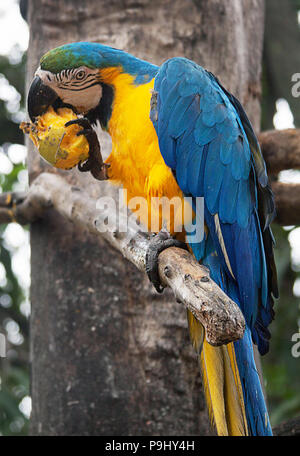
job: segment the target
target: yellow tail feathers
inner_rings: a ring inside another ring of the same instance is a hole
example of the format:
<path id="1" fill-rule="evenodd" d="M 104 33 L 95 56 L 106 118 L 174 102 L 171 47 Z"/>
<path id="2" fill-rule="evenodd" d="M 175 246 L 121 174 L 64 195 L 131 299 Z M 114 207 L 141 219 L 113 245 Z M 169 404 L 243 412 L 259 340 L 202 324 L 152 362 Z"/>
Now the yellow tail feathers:
<path id="1" fill-rule="evenodd" d="M 198 355 L 200 354 L 202 349 L 204 338 L 205 333 L 204 328 L 202 325 L 194 316 L 188 309 L 187 312 L 187 317 L 191 341 L 194 349 Z"/>
<path id="2" fill-rule="evenodd" d="M 204 390 L 210 417 L 216 427 L 218 435 L 223 436 L 243 436 L 248 435 L 248 432 L 242 388 L 236 361 L 233 343 L 217 347 L 213 347 L 203 338 L 204 334 L 204 330 L 201 324 L 189 312 L 188 316 L 189 328 L 193 345 L 199 356 L 199 362 L 204 386 Z"/>

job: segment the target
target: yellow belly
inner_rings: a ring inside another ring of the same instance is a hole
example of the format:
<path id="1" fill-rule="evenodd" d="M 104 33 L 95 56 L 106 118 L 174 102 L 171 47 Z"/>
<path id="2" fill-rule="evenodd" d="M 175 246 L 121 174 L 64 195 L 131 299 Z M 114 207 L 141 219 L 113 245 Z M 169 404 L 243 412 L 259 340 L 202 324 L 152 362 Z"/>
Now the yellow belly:
<path id="1" fill-rule="evenodd" d="M 183 222 L 189 216 L 191 209 L 183 204 L 183 195 L 170 169 L 166 165 L 160 152 L 157 136 L 150 117 L 150 100 L 154 81 L 137 87 L 128 82 L 129 75 L 120 75 L 115 97 L 112 115 L 109 124 L 109 130 L 113 144 L 112 151 L 106 162 L 110 164 L 109 177 L 112 182 L 122 185 L 127 191 L 127 204 L 137 217 L 150 231 L 157 232 L 164 226 L 173 234 L 177 234 L 181 237 Z M 166 197 L 165 201 L 160 199 Z"/>

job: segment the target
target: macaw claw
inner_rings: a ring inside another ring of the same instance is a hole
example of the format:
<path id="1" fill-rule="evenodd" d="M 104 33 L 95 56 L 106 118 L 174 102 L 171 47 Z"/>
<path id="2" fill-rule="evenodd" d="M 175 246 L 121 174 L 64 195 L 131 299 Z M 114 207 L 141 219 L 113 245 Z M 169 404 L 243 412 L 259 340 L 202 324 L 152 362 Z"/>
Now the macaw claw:
<path id="1" fill-rule="evenodd" d="M 70 121 L 65 124 L 65 127 L 76 124 L 84 128 L 78 132 L 76 136 L 84 135 L 89 145 L 89 156 L 87 160 L 83 163 L 79 162 L 78 167 L 79 171 L 84 172 L 90 171 L 94 178 L 98 180 L 104 180 L 108 179 L 107 173 L 107 169 L 109 165 L 104 163 L 102 158 L 101 149 L 97 134 L 91 125 L 88 119 L 83 117 L 84 118 L 78 118 Z"/>
<path id="2" fill-rule="evenodd" d="M 160 253 L 164 250 L 170 247 L 178 247 L 188 251 L 187 245 L 183 242 L 176 239 L 172 238 L 170 234 L 166 229 L 162 229 L 158 234 L 153 236 L 148 247 L 146 254 L 146 272 L 150 281 L 158 292 L 162 294 L 164 287 L 161 283 L 159 276 L 158 259 Z"/>

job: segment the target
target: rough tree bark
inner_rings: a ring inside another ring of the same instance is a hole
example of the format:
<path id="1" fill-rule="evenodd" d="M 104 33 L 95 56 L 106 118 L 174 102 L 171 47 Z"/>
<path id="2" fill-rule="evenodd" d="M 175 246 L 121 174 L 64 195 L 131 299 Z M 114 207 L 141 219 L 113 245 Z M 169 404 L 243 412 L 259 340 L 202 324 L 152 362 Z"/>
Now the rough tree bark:
<path id="1" fill-rule="evenodd" d="M 74 227 L 54 211 L 50 211 L 45 218 L 31 226 L 32 270 L 31 300 L 32 304 L 31 329 L 32 392 L 32 407 L 31 434 L 64 435 L 206 435 L 211 433 L 204 404 L 196 360 L 189 343 L 184 310 L 174 302 L 171 294 L 156 295 L 144 276 L 105 243 L 99 247 L 91 235 Z M 216 74 L 224 85 L 242 101 L 256 129 L 259 125 L 260 109 L 260 82 L 263 27 L 263 0 L 226 0 L 199 1 L 159 0 L 127 0 L 113 2 L 106 0 L 30 0 L 28 14 L 31 35 L 28 56 L 28 84 L 41 55 L 47 50 L 62 43 L 81 40 L 99 41 L 131 52 L 140 57 L 158 64 L 175 55 L 183 55 L 196 61 Z M 91 196 L 116 193 L 108 184 L 95 182 L 92 178 L 74 171 L 61 174 L 75 186 L 84 186 Z M 29 160 L 30 181 L 44 170 L 54 172 L 40 162 L 36 153 L 31 149 Z M 105 140 L 109 149 L 109 141 L 103 136 L 102 148 Z"/>

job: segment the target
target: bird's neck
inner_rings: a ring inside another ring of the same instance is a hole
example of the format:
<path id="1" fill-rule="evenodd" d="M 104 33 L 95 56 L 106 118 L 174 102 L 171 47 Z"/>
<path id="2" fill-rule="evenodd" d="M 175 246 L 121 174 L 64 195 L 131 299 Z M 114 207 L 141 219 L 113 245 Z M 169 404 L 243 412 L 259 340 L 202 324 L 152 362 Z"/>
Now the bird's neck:
<path id="1" fill-rule="evenodd" d="M 127 203 L 131 210 L 135 211 L 130 202 L 136 201 L 136 197 L 141 198 L 147 205 L 142 204 L 138 214 L 140 221 L 150 229 L 151 213 L 158 222 L 159 230 L 162 226 L 163 219 L 157 207 L 151 208 L 151 198 L 165 196 L 171 200 L 175 196 L 183 197 L 171 171 L 166 165 L 160 152 L 157 134 L 150 118 L 150 102 L 154 85 L 154 78 L 149 82 L 136 86 L 133 76 L 116 71 L 109 72 L 109 77 L 105 78 L 106 83 L 110 83 L 113 88 L 114 97 L 111 117 L 108 124 L 108 131 L 112 139 L 112 152 L 105 162 L 110 165 L 108 172 L 110 181 L 122 185 L 127 192 Z M 182 218 L 181 210 L 178 210 L 170 222 L 170 232 L 174 232 L 176 225 L 180 226 Z"/>
<path id="2" fill-rule="evenodd" d="M 123 143 L 126 137 L 133 141 L 139 131 L 152 130 L 153 126 L 149 117 L 150 109 L 150 102 L 154 81 L 153 77 L 150 81 L 148 75 L 145 75 L 146 82 L 142 84 L 136 84 L 136 77 L 132 75 L 122 72 L 120 68 L 109 68 L 101 71 L 101 79 L 105 87 L 110 87 L 112 94 L 111 112 L 107 125 L 107 130 L 111 136 L 114 143 Z"/>
<path id="3" fill-rule="evenodd" d="M 151 97 L 150 91 L 153 87 L 154 78 L 159 68 L 149 63 L 141 61 L 141 65 L 130 73 L 126 72 L 122 66 L 116 66 L 100 69 L 100 75 L 102 90 L 102 96 L 99 105 L 89 113 L 88 118 L 93 124 L 99 119 L 102 129 L 107 130 L 112 136 L 115 132 L 117 123 L 118 125 L 124 116 L 120 116 L 120 106 L 122 106 L 122 110 L 132 110 L 129 117 L 132 118 L 136 110 L 134 106 L 138 99 L 142 101 L 143 106 L 145 109 L 145 104 Z"/>
<path id="4" fill-rule="evenodd" d="M 105 83 L 110 82 L 114 95 L 111 115 L 107 129 L 112 139 L 112 151 L 106 162 L 110 164 L 109 173 L 110 179 L 123 184 L 125 188 L 130 189 L 139 183 L 138 188 L 134 190 L 135 195 L 142 195 L 144 185 L 151 168 L 155 163 L 163 161 L 159 149 L 157 136 L 153 125 L 150 119 L 150 102 L 154 83 L 154 79 L 147 83 L 138 85 L 134 84 L 134 77 L 128 74 L 115 71 L 113 76 L 110 72 L 111 81 L 107 76 Z M 132 178 L 136 175 L 136 179 Z"/>

